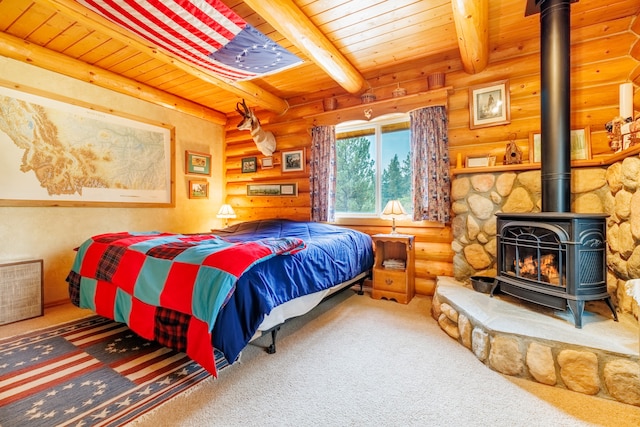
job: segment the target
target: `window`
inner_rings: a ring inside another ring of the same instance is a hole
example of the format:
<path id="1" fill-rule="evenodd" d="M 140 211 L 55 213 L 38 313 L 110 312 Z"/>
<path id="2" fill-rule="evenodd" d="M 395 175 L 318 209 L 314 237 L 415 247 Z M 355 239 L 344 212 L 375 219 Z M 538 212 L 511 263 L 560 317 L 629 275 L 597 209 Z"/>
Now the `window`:
<path id="1" fill-rule="evenodd" d="M 357 124 L 349 123 L 336 126 L 336 157 L 337 175 L 335 208 L 336 216 L 378 217 L 388 200 L 399 199 L 408 214 L 412 213 L 410 126 L 408 114 L 400 114 L 370 122 Z"/>

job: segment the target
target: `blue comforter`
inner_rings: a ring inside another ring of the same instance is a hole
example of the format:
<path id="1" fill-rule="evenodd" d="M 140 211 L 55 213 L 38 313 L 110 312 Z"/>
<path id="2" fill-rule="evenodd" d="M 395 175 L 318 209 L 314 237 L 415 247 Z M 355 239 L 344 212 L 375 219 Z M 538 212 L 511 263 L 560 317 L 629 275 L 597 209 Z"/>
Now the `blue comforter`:
<path id="1" fill-rule="evenodd" d="M 266 238 L 292 237 L 304 240 L 307 248 L 290 256 L 275 257 L 254 266 L 240 277 L 230 298 L 219 314 L 213 330 L 213 346 L 223 352 L 228 361 L 233 362 L 255 333 L 265 317 L 275 307 L 294 298 L 326 289 L 351 279 L 372 268 L 374 259 L 371 239 L 369 235 L 351 229 L 320 223 L 283 220 L 259 220 L 239 224 L 213 232 L 221 237 L 233 241 L 247 241 Z"/>

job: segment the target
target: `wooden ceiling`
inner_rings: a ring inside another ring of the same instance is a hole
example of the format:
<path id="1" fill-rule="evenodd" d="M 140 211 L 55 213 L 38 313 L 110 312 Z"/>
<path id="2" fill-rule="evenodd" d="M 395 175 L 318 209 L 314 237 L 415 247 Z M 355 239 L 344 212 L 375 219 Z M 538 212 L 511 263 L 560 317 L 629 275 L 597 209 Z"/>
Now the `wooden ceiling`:
<path id="1" fill-rule="evenodd" d="M 174 58 L 94 14 L 71 0 L 0 0 L 0 55 L 27 62 L 86 81 L 223 123 L 241 98 L 245 98 L 249 104 L 280 113 L 286 110 L 292 98 L 300 99 L 311 93 L 361 93 L 367 89 L 367 80 L 382 74 L 430 63 L 446 64 L 449 70 L 463 70 L 470 74 L 479 72 L 492 60 L 491 51 L 517 52 L 521 44 L 538 37 L 540 15 L 524 16 L 527 0 L 277 0 L 222 0 L 253 26 L 303 59 L 302 65 L 258 79 L 234 83 L 220 80 L 204 71 Z M 607 2 L 600 0 L 581 0 L 571 6 L 572 31 L 593 24 L 640 13 L 638 0 Z"/>

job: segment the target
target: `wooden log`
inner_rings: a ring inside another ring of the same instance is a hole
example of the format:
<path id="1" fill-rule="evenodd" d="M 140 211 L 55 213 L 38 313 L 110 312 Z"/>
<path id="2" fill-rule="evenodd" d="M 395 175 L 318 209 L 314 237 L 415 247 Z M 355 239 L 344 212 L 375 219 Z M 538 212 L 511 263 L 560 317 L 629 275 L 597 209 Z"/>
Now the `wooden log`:
<path id="1" fill-rule="evenodd" d="M 281 0 L 276 3 L 272 2 L 268 4 L 262 0 L 244 0 L 248 5 L 286 38 L 294 43 L 306 56 L 310 58 L 342 87 L 350 93 L 358 93 L 365 88 L 366 82 L 357 70 L 296 5 L 290 0 Z"/>
<path id="2" fill-rule="evenodd" d="M 488 0 L 459 1 L 453 0 L 451 3 L 462 64 L 465 71 L 470 74 L 475 74 L 484 70 L 488 63 L 489 57 L 489 21 L 488 10 L 489 12 Z"/>

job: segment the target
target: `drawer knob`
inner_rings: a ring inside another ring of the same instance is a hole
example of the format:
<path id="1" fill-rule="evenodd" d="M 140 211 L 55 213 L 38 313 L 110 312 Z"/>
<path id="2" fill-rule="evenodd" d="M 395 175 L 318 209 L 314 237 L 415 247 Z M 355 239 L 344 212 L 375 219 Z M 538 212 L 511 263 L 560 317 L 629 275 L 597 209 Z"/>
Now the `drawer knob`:
<path id="1" fill-rule="evenodd" d="M 385 283 L 390 286 L 393 282 L 393 279 L 391 279 L 387 278 L 386 280 L 385 278 Z"/>

